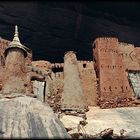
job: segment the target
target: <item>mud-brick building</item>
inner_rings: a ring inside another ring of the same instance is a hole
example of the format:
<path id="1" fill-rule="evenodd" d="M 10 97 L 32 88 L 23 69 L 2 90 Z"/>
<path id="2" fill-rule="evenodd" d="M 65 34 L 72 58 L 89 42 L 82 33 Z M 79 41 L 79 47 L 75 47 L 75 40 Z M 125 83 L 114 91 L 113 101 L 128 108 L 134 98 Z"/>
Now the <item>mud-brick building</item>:
<path id="1" fill-rule="evenodd" d="M 96 64 L 97 62 L 97 66 L 96 73 L 97 71 L 97 76 L 99 79 L 99 104 L 106 103 L 106 106 L 108 101 L 112 103 L 113 104 L 117 104 L 116 106 L 123 100 L 126 98 L 130 98 L 131 96 L 131 91 L 125 70 L 119 50 L 119 43 L 117 38 L 97 38 L 94 43 L 93 50 L 95 58 Z M 121 102 L 124 103 L 125 105 L 125 102 Z"/>
<path id="2" fill-rule="evenodd" d="M 48 73 L 46 72 L 43 73 L 42 70 L 37 68 L 32 65 L 32 51 L 28 48 L 26 46 L 22 45 L 19 39 L 19 35 L 17 26 L 15 26 L 15 32 L 14 36 L 13 41 L 10 41 L 0 38 L 0 93 L 4 94 L 19 93 L 24 93 L 28 94 L 33 93 L 33 86 L 32 79 L 42 81 L 42 80 L 45 81 L 45 75 L 47 78 Z"/>
<path id="3" fill-rule="evenodd" d="M 1 91 L 3 86 L 2 86 L 4 83 L 4 77 L 6 73 L 6 68 L 8 65 L 6 63 L 6 57 L 7 55 L 6 50 L 8 53 L 9 49 L 7 48 L 11 48 L 9 46 L 11 42 L 11 41 L 1 38 L 0 39 L 0 89 Z M 25 66 L 30 65 L 31 65 L 32 59 L 32 51 L 26 47 L 27 57 L 23 58 L 25 59 Z M 9 59 L 11 59 L 11 56 L 10 58 L 8 54 Z M 18 58 L 16 61 L 19 60 Z"/>
<path id="4" fill-rule="evenodd" d="M 139 47 L 135 47 L 133 44 L 129 44 L 121 42 L 119 42 L 118 38 L 110 37 L 101 37 L 96 39 L 93 43 L 92 49 L 93 53 L 93 61 L 91 61 L 77 60 L 79 73 L 81 82 L 84 95 L 88 105 L 96 106 L 98 105 L 103 108 L 117 107 L 126 106 L 133 106 L 133 101 L 139 97 L 140 93 L 140 79 L 139 75 L 140 65 L 140 51 Z M 60 80 L 62 85 L 63 83 L 64 85 L 64 63 L 52 63 L 51 66 L 53 80 L 56 81 Z M 62 88 L 60 91 L 63 92 L 63 86 L 59 87 L 59 83 L 57 89 Z"/>
<path id="5" fill-rule="evenodd" d="M 93 52 L 93 61 L 77 60 L 76 58 L 76 54 L 71 54 L 72 51 L 69 51 L 66 56 L 64 54 L 64 63 L 52 63 L 45 60 L 32 61 L 32 51 L 20 43 L 18 36 L 17 26 L 16 28 L 15 35 L 12 42 L 4 39 L 0 38 L 0 90 L 4 93 L 18 92 L 25 93 L 37 93 L 42 99 L 46 94 L 46 99 L 43 99 L 43 101 L 47 101 L 52 107 L 55 103 L 57 104 L 56 108 L 61 108 L 62 104 L 62 99 L 66 101 L 65 97 L 74 97 L 73 94 L 76 91 L 67 93 L 68 96 L 64 96 L 65 91 L 65 87 L 68 87 L 75 86 L 80 87 L 81 95 L 77 92 L 78 96 L 75 98 L 75 102 L 69 100 L 69 105 L 73 106 L 77 104 L 76 102 L 81 98 L 80 105 L 87 106 L 95 106 L 99 105 L 100 107 L 105 108 L 127 106 L 133 106 L 134 101 L 140 98 L 140 48 L 128 43 L 119 42 L 118 38 L 112 37 L 102 37 L 96 38 L 91 47 L 91 51 Z M 74 57 L 71 60 L 72 63 L 68 64 L 67 63 L 66 59 L 69 54 Z M 76 84 L 70 82 L 71 78 L 77 80 Z M 68 84 L 66 81 L 69 81 L 69 85 Z M 72 70 L 71 68 L 75 68 Z M 50 77 L 50 79 L 47 78 Z"/>
<path id="6" fill-rule="evenodd" d="M 82 87 L 83 93 L 84 93 L 84 97 L 86 101 L 87 105 L 91 106 L 95 106 L 98 104 L 96 103 L 97 97 L 97 83 L 96 74 L 94 68 L 94 62 L 92 61 L 81 60 L 77 60 L 76 62 L 78 67 L 78 74 L 79 74 Z M 52 63 L 51 66 L 53 82 L 55 83 L 57 80 L 57 84 L 54 85 L 56 85 L 55 89 L 57 90 L 58 89 L 62 92 L 63 92 L 64 82 L 64 63 Z"/>
<path id="7" fill-rule="evenodd" d="M 122 57 L 123 64 L 125 68 L 127 75 L 132 91 L 132 95 L 136 98 L 140 98 L 140 47 L 136 47 L 132 44 L 122 43 L 123 42 L 119 43 L 119 48 L 121 55 L 121 59 Z"/>
<path id="8" fill-rule="evenodd" d="M 139 55 L 138 52 L 136 56 L 136 51 L 137 53 L 139 49 L 134 47 L 132 44 L 128 44 L 120 42 L 119 42 L 117 38 L 112 37 L 108 38 L 102 37 L 96 39 L 93 44 L 93 53 L 96 66 L 95 71 L 96 71 L 96 75 L 99 80 L 99 84 L 98 87 L 99 91 L 98 98 L 98 104 L 103 107 L 113 106 L 117 107 L 118 106 L 129 106 L 128 102 L 134 97 L 134 87 L 132 83 L 132 81 L 130 77 L 131 73 L 138 72 L 140 69 L 139 58 L 138 60 Z M 139 92 L 140 94 L 140 89 Z"/>
<path id="9" fill-rule="evenodd" d="M 95 62 L 93 61 L 84 61 L 80 60 L 76 62 L 78 62 L 78 67 L 81 81 L 83 90 L 87 104 L 87 105 L 92 106 L 96 106 L 97 104 L 97 92 L 98 94 L 97 87 L 97 80 L 95 71 L 94 66 Z"/>

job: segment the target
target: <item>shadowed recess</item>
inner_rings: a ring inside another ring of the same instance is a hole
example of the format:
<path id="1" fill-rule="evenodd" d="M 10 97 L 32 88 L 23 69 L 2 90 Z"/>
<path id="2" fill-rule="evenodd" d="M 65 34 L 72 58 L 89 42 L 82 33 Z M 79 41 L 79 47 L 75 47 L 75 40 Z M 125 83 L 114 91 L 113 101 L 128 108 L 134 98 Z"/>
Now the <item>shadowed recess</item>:
<path id="1" fill-rule="evenodd" d="M 77 51 L 77 58 L 83 60 L 92 60 L 92 43 L 96 37 L 103 36 L 114 36 L 119 38 L 119 41 L 121 41 L 134 44 L 136 46 L 140 46 L 140 3 L 135 1 L 136 2 L 128 1 L 120 2 L 106 1 L 86 1 L 88 2 L 80 1 L 44 1 L 11 1 L 0 1 L 0 36 L 5 39 L 12 40 L 14 29 L 14 25 L 18 25 L 20 34 L 20 39 L 22 43 L 33 50 L 33 60 L 43 59 L 52 62 L 63 62 L 64 53 L 67 51 Z"/>

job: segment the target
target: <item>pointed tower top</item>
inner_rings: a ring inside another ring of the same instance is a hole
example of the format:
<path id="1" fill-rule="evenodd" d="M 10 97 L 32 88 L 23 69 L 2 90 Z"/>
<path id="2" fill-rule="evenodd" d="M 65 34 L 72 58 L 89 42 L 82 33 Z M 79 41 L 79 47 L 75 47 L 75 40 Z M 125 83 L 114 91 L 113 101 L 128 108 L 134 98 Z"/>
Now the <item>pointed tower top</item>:
<path id="1" fill-rule="evenodd" d="M 19 35 L 18 34 L 18 27 L 19 26 L 15 25 L 15 34 Z"/>
<path id="2" fill-rule="evenodd" d="M 19 36 L 18 27 L 19 26 L 15 25 L 15 32 L 13 40 L 10 44 L 11 46 L 13 44 L 22 46 L 21 42 L 20 44 Z"/>
<path id="3" fill-rule="evenodd" d="M 15 32 L 13 40 L 10 42 L 8 47 L 5 51 L 5 56 L 6 56 L 9 49 L 14 48 L 19 48 L 23 50 L 26 58 L 28 51 L 26 50 L 30 50 L 28 48 L 20 43 L 19 36 L 18 27 L 19 26 L 15 25 Z"/>

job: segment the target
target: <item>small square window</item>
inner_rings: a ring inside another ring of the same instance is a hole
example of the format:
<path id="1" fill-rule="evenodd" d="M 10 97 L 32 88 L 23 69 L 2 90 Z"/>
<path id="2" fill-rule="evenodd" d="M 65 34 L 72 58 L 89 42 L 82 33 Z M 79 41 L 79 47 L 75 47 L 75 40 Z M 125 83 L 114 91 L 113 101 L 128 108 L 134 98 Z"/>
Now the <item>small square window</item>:
<path id="1" fill-rule="evenodd" d="M 83 68 L 86 68 L 86 64 L 83 64 Z"/>

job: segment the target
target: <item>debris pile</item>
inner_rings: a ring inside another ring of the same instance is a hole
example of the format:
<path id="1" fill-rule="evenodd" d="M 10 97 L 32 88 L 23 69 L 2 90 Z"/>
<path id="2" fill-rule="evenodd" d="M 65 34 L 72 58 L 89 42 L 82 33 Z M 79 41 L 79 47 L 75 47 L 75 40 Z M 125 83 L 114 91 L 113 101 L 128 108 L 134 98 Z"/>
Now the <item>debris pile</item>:
<path id="1" fill-rule="evenodd" d="M 108 101 L 104 100 L 98 99 L 98 104 L 102 109 L 109 108 L 124 107 L 134 106 L 133 107 L 140 105 L 140 101 L 137 100 L 133 98 L 115 98 L 113 99 Z"/>
<path id="2" fill-rule="evenodd" d="M 108 128 L 95 135 L 86 134 L 82 133 L 75 133 L 71 134 L 72 138 L 75 139 L 85 139 L 89 138 L 96 139 L 121 139 L 128 138 L 128 137 L 124 135 L 123 136 L 124 132 L 127 132 L 123 129 L 119 131 L 123 133 L 119 133 L 121 134 L 119 135 L 113 133 L 113 129 L 112 128 Z"/>
<path id="3" fill-rule="evenodd" d="M 54 95 L 53 93 L 50 97 L 50 94 L 47 99 L 47 101 L 50 106 L 51 108 L 52 106 L 52 108 L 55 113 L 60 111 L 60 105 L 62 94 L 62 89 L 58 89 L 58 92 Z"/>

